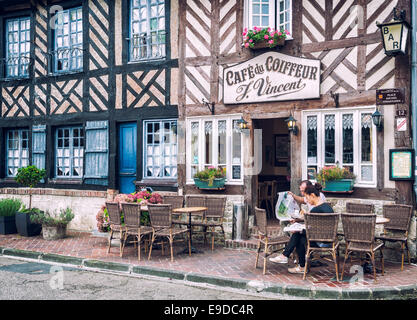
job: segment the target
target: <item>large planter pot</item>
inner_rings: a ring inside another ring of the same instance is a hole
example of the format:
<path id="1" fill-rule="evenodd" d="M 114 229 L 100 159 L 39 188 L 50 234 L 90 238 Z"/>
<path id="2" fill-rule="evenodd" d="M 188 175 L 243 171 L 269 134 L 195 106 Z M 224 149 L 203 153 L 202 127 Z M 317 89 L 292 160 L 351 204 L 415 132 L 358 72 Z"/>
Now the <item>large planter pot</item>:
<path id="1" fill-rule="evenodd" d="M 50 226 L 42 225 L 42 234 L 44 239 L 47 240 L 55 240 L 64 238 L 66 235 L 66 226 Z"/>
<path id="2" fill-rule="evenodd" d="M 210 187 L 209 185 L 209 181 L 204 181 L 197 178 L 194 178 L 195 186 L 200 189 L 216 190 L 220 190 L 224 189 L 225 181 L 227 179 L 223 178 L 217 178 L 213 180 L 213 183 Z"/>
<path id="3" fill-rule="evenodd" d="M 41 224 L 33 223 L 31 222 L 30 217 L 33 213 L 25 213 L 17 212 L 16 215 L 16 224 L 17 232 L 22 236 L 26 236 L 26 237 L 39 235 L 41 231 L 42 227 L 42 225 Z"/>
<path id="4" fill-rule="evenodd" d="M 17 233 L 15 218 L 15 215 L 11 216 L 0 216 L 0 234 L 13 234 Z"/>
<path id="5" fill-rule="evenodd" d="M 340 193 L 344 192 L 349 193 L 353 192 L 353 180 L 351 179 L 340 179 L 342 180 L 326 181 L 325 186 L 323 189 L 324 192 L 336 192 Z"/>

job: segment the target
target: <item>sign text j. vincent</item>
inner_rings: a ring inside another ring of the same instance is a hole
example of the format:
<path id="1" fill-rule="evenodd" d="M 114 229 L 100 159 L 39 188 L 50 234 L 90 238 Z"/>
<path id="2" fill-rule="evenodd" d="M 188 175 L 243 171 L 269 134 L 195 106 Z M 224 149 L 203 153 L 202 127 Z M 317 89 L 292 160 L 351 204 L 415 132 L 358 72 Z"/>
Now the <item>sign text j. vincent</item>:
<path id="1" fill-rule="evenodd" d="M 320 61 L 289 56 L 275 52 L 268 52 L 252 59 L 234 66 L 224 69 L 224 104 L 231 104 L 270 101 L 297 100 L 320 97 Z"/>

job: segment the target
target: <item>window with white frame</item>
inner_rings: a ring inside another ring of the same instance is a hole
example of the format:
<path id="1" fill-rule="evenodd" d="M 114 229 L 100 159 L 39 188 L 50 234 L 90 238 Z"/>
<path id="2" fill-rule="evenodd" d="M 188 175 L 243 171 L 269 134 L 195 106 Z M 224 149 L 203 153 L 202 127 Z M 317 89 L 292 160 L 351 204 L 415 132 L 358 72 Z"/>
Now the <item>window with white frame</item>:
<path id="1" fill-rule="evenodd" d="M 143 177 L 144 179 L 161 178 L 172 179 L 177 177 L 177 120 L 153 120 L 151 121 L 144 121 L 144 164 Z"/>
<path id="2" fill-rule="evenodd" d="M 6 155 L 6 177 L 12 177 L 16 176 L 18 168 L 29 166 L 29 138 L 28 140 L 29 132 L 27 129 L 19 129 L 15 130 L 8 130 L 6 133 Z"/>
<path id="3" fill-rule="evenodd" d="M 6 21 L 6 78 L 19 77 L 27 77 L 29 72 L 30 54 L 30 17 L 21 17 L 23 18 L 10 19 Z"/>
<path id="4" fill-rule="evenodd" d="M 315 175 L 325 166 L 337 165 L 347 168 L 356 175 L 356 185 L 361 186 L 375 186 L 376 182 L 376 156 L 375 151 L 376 131 L 372 123 L 372 114 L 375 108 L 362 108 L 335 110 L 320 110 L 303 112 L 303 150 L 303 177 L 309 179 L 315 179 Z"/>
<path id="5" fill-rule="evenodd" d="M 246 16 L 246 24 L 249 29 L 254 29 L 252 28 L 256 26 L 261 28 L 270 27 L 276 30 L 287 30 L 292 35 L 292 0 L 246 0 L 245 6 Z"/>
<path id="6" fill-rule="evenodd" d="M 192 182 L 193 176 L 199 171 L 211 166 L 225 168 L 226 170 L 226 179 L 227 183 L 231 183 L 235 182 L 240 184 L 243 182 L 242 159 L 242 135 L 238 127 L 238 122 L 241 116 L 231 116 L 227 117 L 199 117 L 187 119 L 187 178 L 188 182 Z"/>
<path id="7" fill-rule="evenodd" d="M 61 178 L 81 178 L 83 175 L 84 143 L 84 129 L 80 126 L 75 127 L 64 127 L 56 129 L 56 159 L 55 163 L 56 167 L 55 176 Z"/>
<path id="8" fill-rule="evenodd" d="M 54 53 L 55 61 L 54 70 L 59 73 L 62 72 L 81 71 L 83 67 L 83 29 L 82 8 L 80 7 L 70 9 L 57 12 L 55 22 L 55 49 Z"/>
<path id="9" fill-rule="evenodd" d="M 129 41 L 130 49 L 130 61 L 136 61 L 150 59 L 161 58 L 165 56 L 166 42 L 165 19 L 165 0 L 130 0 L 130 37 Z"/>

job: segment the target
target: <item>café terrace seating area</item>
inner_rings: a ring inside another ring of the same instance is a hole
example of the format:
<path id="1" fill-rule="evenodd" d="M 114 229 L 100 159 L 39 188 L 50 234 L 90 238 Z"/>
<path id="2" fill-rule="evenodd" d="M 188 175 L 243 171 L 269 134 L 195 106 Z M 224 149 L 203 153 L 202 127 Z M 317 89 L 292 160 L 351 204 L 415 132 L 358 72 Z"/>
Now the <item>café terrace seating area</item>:
<path id="1" fill-rule="evenodd" d="M 412 207 L 407 205 L 383 205 L 383 217 L 375 215 L 374 205 L 348 202 L 344 213 L 322 214 L 306 214 L 305 223 L 307 246 L 306 265 L 303 276 L 304 280 L 308 272 L 314 273 L 313 263 L 323 265 L 320 260 L 330 261 L 336 281 L 343 280 L 347 264 L 354 263 L 370 268 L 374 281 L 377 281 L 377 273 L 384 275 L 384 260 L 383 251 L 387 242 L 400 242 L 401 264 L 398 269 L 403 271 L 405 259 L 410 263 L 410 256 L 407 243 L 408 232 L 412 215 Z M 151 260 L 153 251 L 160 250 L 163 257 L 165 248 L 170 254 L 170 261 L 174 262 L 174 253 L 183 248 L 182 253 L 190 257 L 196 253 L 205 254 L 193 246 L 193 235 L 203 233 L 203 250 L 215 251 L 215 238 L 226 242 L 223 224 L 226 201 L 225 197 L 187 196 L 163 196 L 163 204 L 149 204 L 145 206 L 135 203 L 106 203 L 109 214 L 111 230 L 108 245 L 108 253 L 115 234 L 119 234 L 120 244 L 119 249 L 120 257 L 124 257 L 123 251 L 129 239 L 137 250 L 137 260 L 141 261 L 142 250 L 146 255 L 146 259 Z M 255 219 L 257 234 L 254 235 L 257 243 L 254 265 L 255 271 L 259 266 L 259 260 L 262 260 L 262 274 L 266 274 L 267 269 L 277 268 L 276 264 L 267 260 L 282 251 L 290 239 L 291 233 L 281 231 L 277 232 L 277 222 L 267 218 L 267 210 L 255 207 Z M 149 222 L 146 226 L 140 216 L 145 211 L 149 212 Z M 376 233 L 376 225 L 382 225 L 384 231 L 380 234 Z M 289 260 L 298 261 L 295 251 Z M 211 235 L 210 246 L 207 242 L 207 234 Z M 183 242 L 178 247 L 174 250 L 175 242 Z M 122 211 L 124 215 L 125 223 L 121 224 Z M 316 246 L 323 242 L 325 246 Z M 273 229 L 274 233 L 269 232 Z"/>

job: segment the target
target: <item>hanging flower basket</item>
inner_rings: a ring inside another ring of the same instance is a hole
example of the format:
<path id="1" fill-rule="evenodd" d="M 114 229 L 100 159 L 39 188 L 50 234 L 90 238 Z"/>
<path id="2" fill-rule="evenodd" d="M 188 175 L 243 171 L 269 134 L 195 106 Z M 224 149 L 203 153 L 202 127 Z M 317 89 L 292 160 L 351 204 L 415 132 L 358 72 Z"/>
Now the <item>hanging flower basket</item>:
<path id="1" fill-rule="evenodd" d="M 267 40 L 255 43 L 253 46 L 249 46 L 250 49 L 255 50 L 267 48 L 273 48 L 279 46 L 284 46 L 285 42 L 285 39 L 283 38 L 279 38 L 275 43 L 271 45 Z"/>
<path id="2" fill-rule="evenodd" d="M 197 172 L 193 177 L 196 187 L 200 189 L 215 190 L 223 190 L 224 188 L 226 177 L 226 173 L 225 168 L 216 168 L 211 166 L 202 171 Z"/>
<path id="3" fill-rule="evenodd" d="M 206 189 L 219 190 L 224 189 L 225 181 L 227 179 L 223 178 L 219 178 L 213 179 L 213 184 L 212 182 L 211 186 L 209 181 L 201 180 L 197 178 L 194 178 L 195 186 L 200 189 Z"/>

